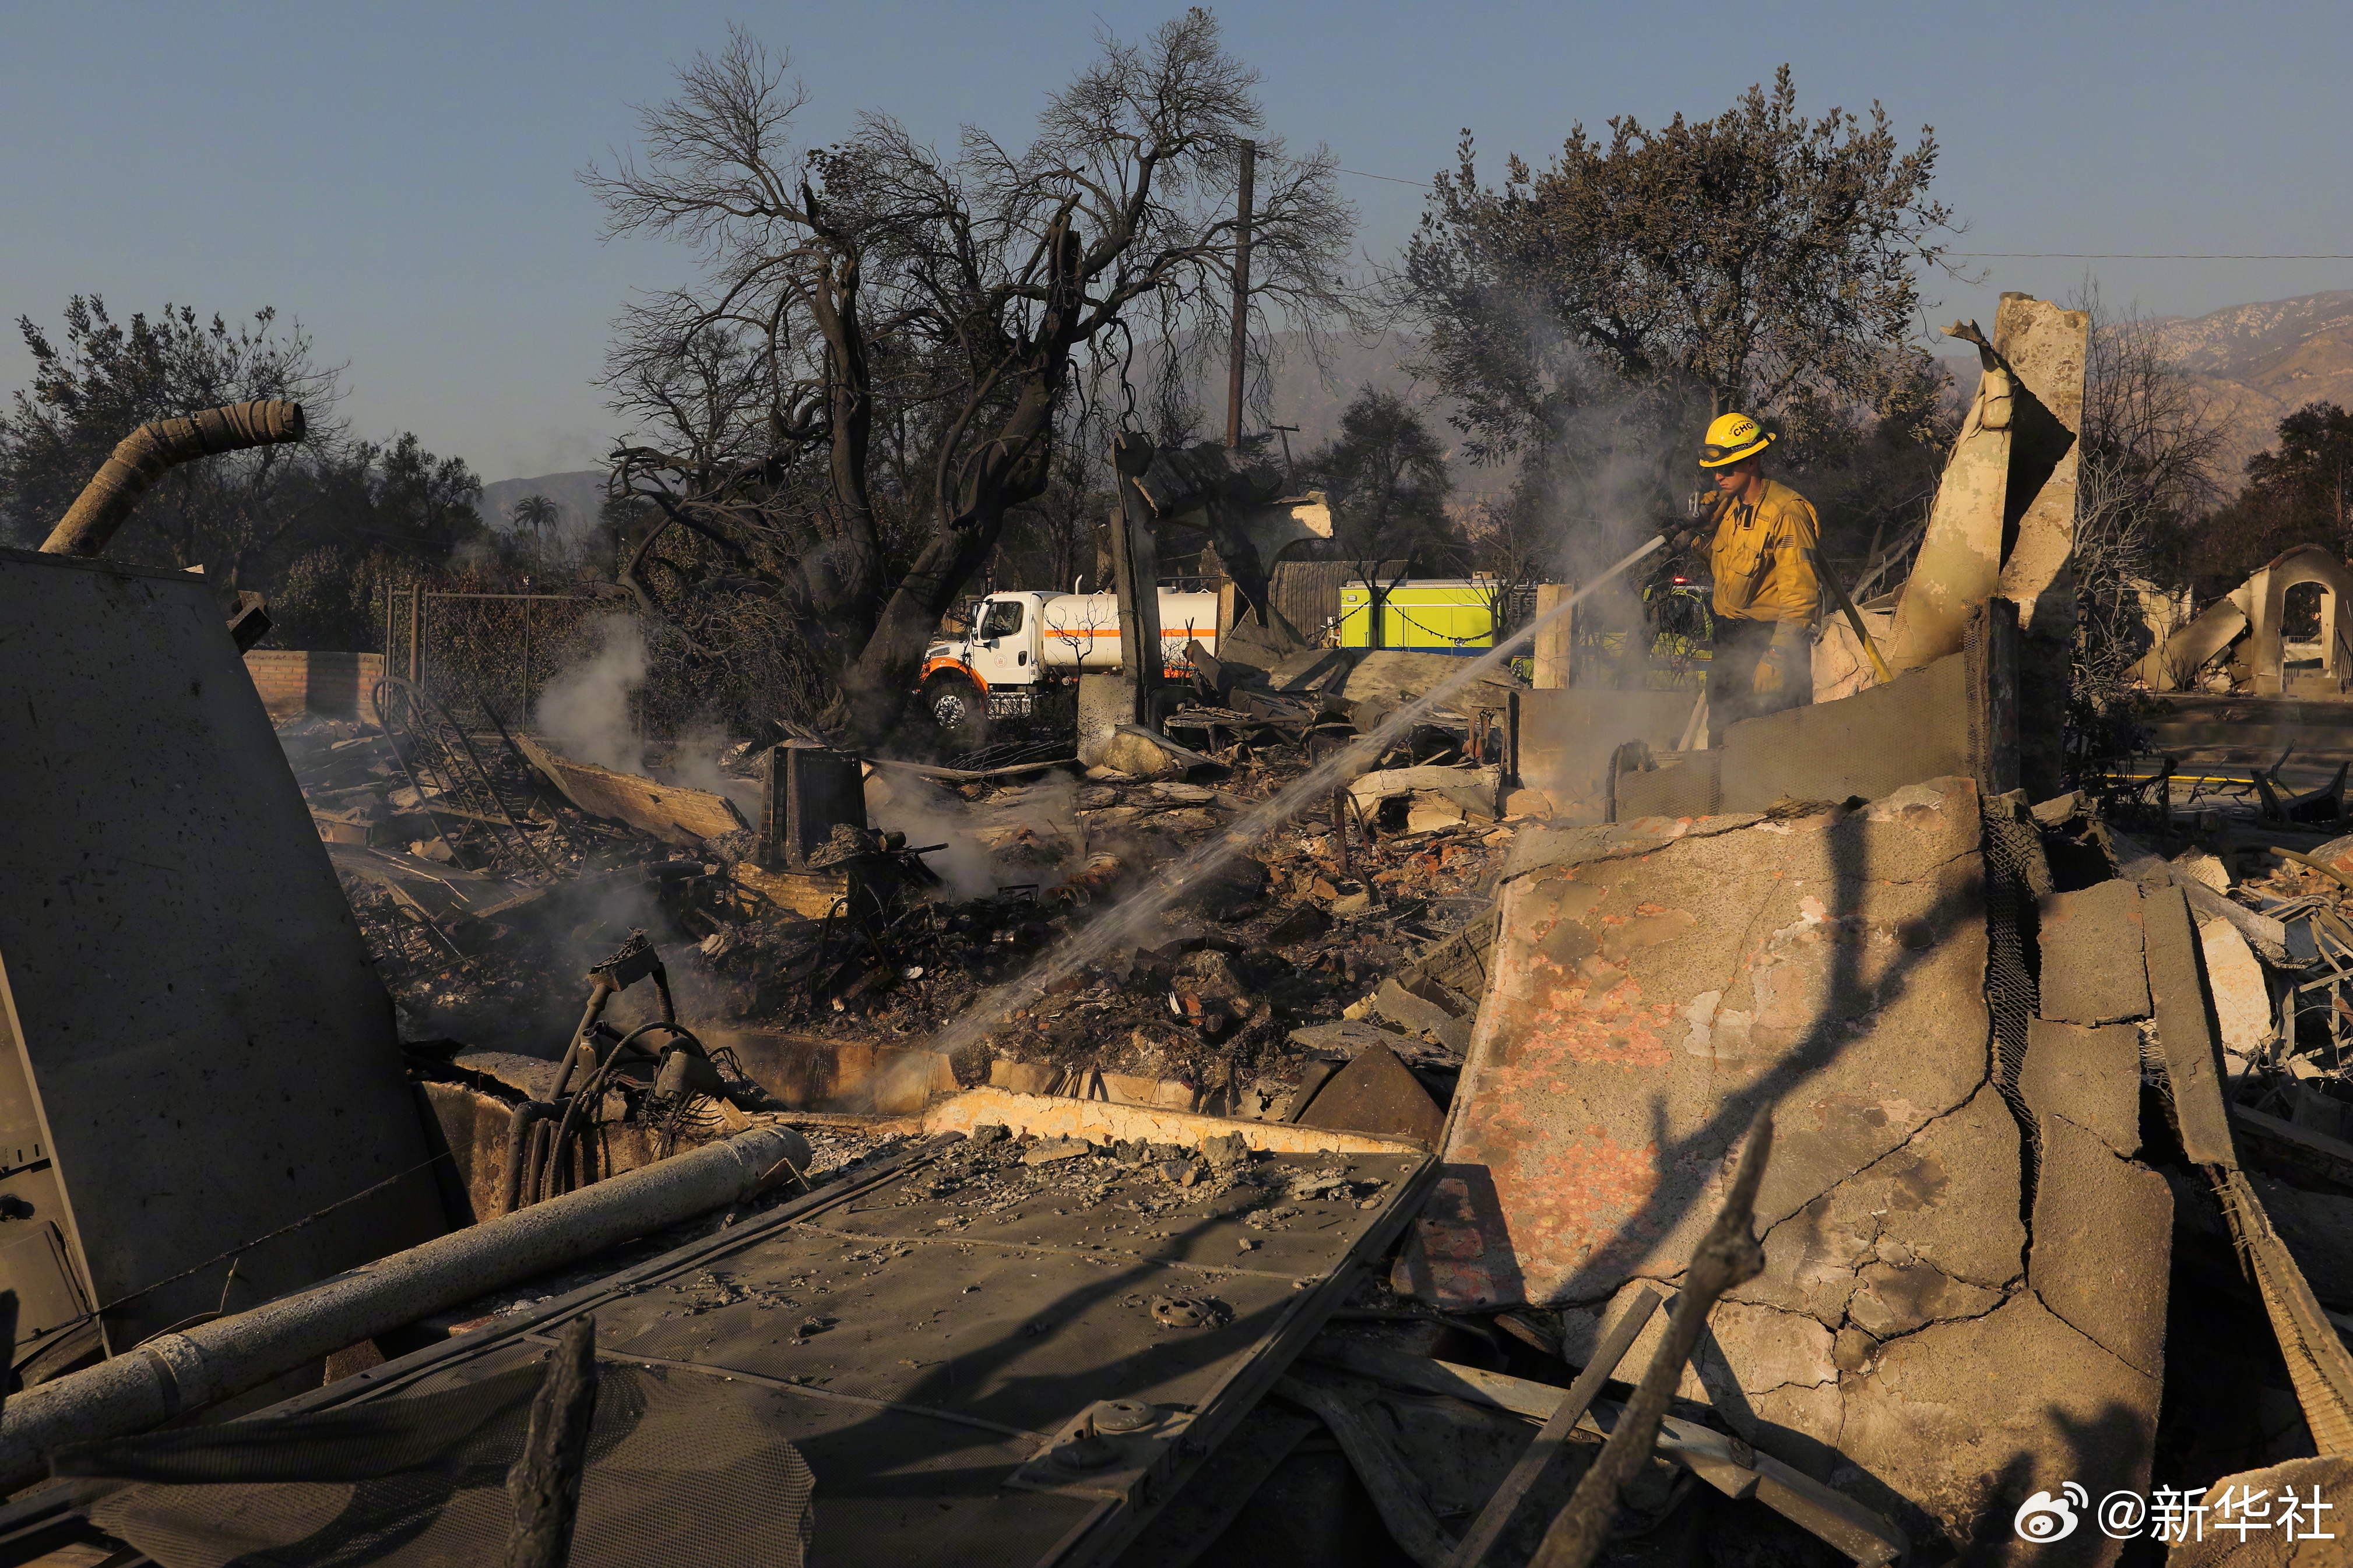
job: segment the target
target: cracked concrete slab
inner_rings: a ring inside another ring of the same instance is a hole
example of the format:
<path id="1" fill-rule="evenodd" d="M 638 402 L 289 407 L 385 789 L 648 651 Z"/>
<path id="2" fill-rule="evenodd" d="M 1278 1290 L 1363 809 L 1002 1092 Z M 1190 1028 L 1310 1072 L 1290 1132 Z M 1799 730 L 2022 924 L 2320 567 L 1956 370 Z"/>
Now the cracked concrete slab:
<path id="1" fill-rule="evenodd" d="M 1505 884 L 1491 979 L 1447 1136 L 1445 1179 L 1417 1226 L 1418 1289 L 1444 1304 L 1563 1306 L 1563 1329 L 1610 1321 L 1631 1289 L 1676 1279 L 1715 1208 L 1734 1145 L 1757 1103 L 1778 1104 L 1775 1152 L 1756 1208 L 1766 1269 L 1723 1300 L 1679 1385 L 1746 1440 L 1979 1561 L 2024 1559 L 2009 1521 L 2029 1493 L 2073 1479 L 2104 1492 L 2146 1480 L 2162 1370 L 2170 1199 L 2160 1179 L 2126 1158 L 2138 1147 L 2139 1030 L 2064 1021 L 2031 1025 L 2018 1107 L 1994 1081 L 1981 804 L 1966 780 L 1917 785 L 1862 809 L 1747 822 L 1707 835 L 1656 823 L 1562 837 Z M 2121 885 L 2045 903 L 2044 995 L 2069 1015 L 2147 1016 L 2157 958 L 2143 968 L 2145 900 Z M 2116 1543 L 2088 1533 L 2037 1561 L 2107 1561 Z M 1664 1331 L 1663 1316 L 1650 1324 L 1622 1369 L 1635 1377 Z M 2042 1166 L 2021 1126 L 2033 1113 Z"/>
<path id="2" fill-rule="evenodd" d="M 1507 858 L 1504 876 L 1507 879 L 1554 868 L 1646 855 L 1684 837 L 1706 837 L 1738 830 L 1763 819 L 1757 813 L 1683 818 L 1651 817 L 1622 824 L 1543 826 L 1523 831 Z"/>
<path id="3" fill-rule="evenodd" d="M 1835 1334 L 1811 1315 L 1782 1310 L 1767 1303 L 1726 1299 L 1719 1303 L 1677 1386 L 1678 1396 L 1725 1409 L 1738 1409 L 1760 1395 L 1783 1387 L 1816 1388 L 1837 1384 L 1841 1373 L 1833 1356 Z M 1662 1310 L 1647 1322 L 1620 1365 L 1620 1377 L 1638 1381 L 1664 1336 L 1670 1314 Z M 1638 1279 L 1626 1284 L 1599 1314 L 1603 1321 L 1615 1321 L 1642 1289 L 1654 1289 L 1672 1297 L 1672 1284 Z"/>
<path id="4" fill-rule="evenodd" d="M 2005 1295 L 1945 1279 L 1940 1310 L 1975 1309 L 1881 1340 L 1851 1322 L 1833 1333 L 1810 1316 L 1729 1300 L 1720 1304 L 1677 1390 L 1682 1397 L 1707 1403 L 1744 1440 L 1897 1520 L 1919 1542 L 1947 1534 L 1969 1562 L 2002 1562 L 2020 1547 L 2007 1526 L 2030 1492 L 2076 1479 L 2098 1498 L 2119 1486 L 2145 1487 L 2160 1384 L 2079 1333 L 2028 1290 Z M 2109 1561 L 2119 1543 L 2093 1539 L 2034 1563 Z M 1653 1326 L 1637 1342 L 1621 1371 L 1636 1378 L 1660 1337 Z M 1915 1285 L 1933 1270 L 1868 1266 L 1881 1279 L 1908 1273 Z"/>
<path id="5" fill-rule="evenodd" d="M 2120 1488 L 2146 1494 L 2160 1384 L 2079 1334 L 2026 1291 L 1985 1316 L 1936 1324 L 1883 1345 L 1871 1373 L 1843 1382 L 1838 1463 L 1823 1479 L 1915 1531 L 1915 1542 L 1932 1526 L 1948 1536 L 1971 1563 L 2110 1562 L 2123 1543 L 2081 1530 L 2067 1542 L 2037 1546 L 2017 1540 L 2010 1525 L 2016 1510 L 2032 1492 L 2078 1481 L 2095 1500 Z M 1777 1433 L 1744 1434 L 1757 1447 L 1781 1457 L 1785 1445 Z"/>
<path id="6" fill-rule="evenodd" d="M 2104 1139 L 2059 1115 L 2039 1120 L 2041 1150 L 2028 1274 L 2029 1285 L 2051 1310 L 2116 1357 L 2154 1379 L 2162 1377 L 2172 1218 L 2171 1191 L 2158 1173 L 2116 1155 Z"/>
<path id="7" fill-rule="evenodd" d="M 1505 883 L 1494 969 L 1448 1135 L 1449 1175 L 1461 1189 L 1419 1224 L 1429 1294 L 1457 1306 L 1599 1301 L 1631 1278 L 1678 1271 L 1711 1217 L 1728 1153 L 1757 1104 L 1772 1098 L 1782 1106 L 1759 1215 L 1769 1226 L 1968 1101 L 1988 1075 L 1978 795 L 1967 779 L 1916 784 L 1858 810 L 1746 823 L 1722 831 L 1650 832 L 1646 824 L 1557 835 L 1547 860 Z"/>
<path id="8" fill-rule="evenodd" d="M 1857 1288 L 1848 1305 L 1852 1323 L 1882 1343 L 1936 1322 L 1981 1316 L 1992 1310 L 2005 1299 L 2001 1292 L 1962 1282 L 1923 1260 L 1905 1265 L 1872 1263 L 1857 1273 Z"/>
<path id="9" fill-rule="evenodd" d="M 2047 1020 L 2093 1026 L 2149 1016 L 2149 987 L 2143 965 L 2143 918 L 2138 884 L 2112 879 L 2080 890 L 2052 894 L 2041 901 L 2039 941 L 2043 959 L 2039 1012 Z"/>
<path id="10" fill-rule="evenodd" d="M 2117 1155 L 2129 1158 L 2139 1152 L 2140 1074 L 2141 1054 L 2139 1030 L 2128 1025 L 2085 1026 L 2037 1019 L 2029 1024 L 2029 1044 L 2019 1087 L 2034 1115 L 2058 1115 L 2099 1136 Z"/>
<path id="11" fill-rule="evenodd" d="M 1809 1312 L 1834 1328 L 1848 1315 L 1883 1338 L 1907 1314 L 1923 1314 L 1905 1325 L 1989 1310 L 1982 1292 L 1998 1292 L 2021 1276 L 2027 1236 L 2020 1216 L 2021 1143 L 2016 1120 L 1989 1084 L 1952 1113 L 1929 1122 L 1916 1135 L 1774 1226 L 1764 1237 L 1766 1270 L 1732 1292 L 1736 1298 Z M 1895 1271 L 1879 1276 L 1886 1292 L 1858 1312 L 1854 1301 L 1865 1270 L 1874 1268 Z M 1953 1283 L 1951 1290 L 1932 1290 L 1921 1267 Z"/>
<path id="12" fill-rule="evenodd" d="M 1719 835 L 1602 838 L 1507 882 L 1493 972 L 1448 1140 L 1450 1198 L 1421 1222 L 1432 1295 L 1465 1303 L 1587 1304 L 1677 1275 L 1715 1206 L 1731 1143 L 1761 1098 L 1778 1099 L 1776 1151 L 1757 1207 L 1767 1268 L 1721 1303 L 1681 1385 L 1753 1444 L 1990 1562 L 2021 1551 L 2008 1516 L 2037 1486 L 2145 1483 L 2162 1366 L 2170 1199 L 2159 1177 L 2127 1161 L 2138 1138 L 2139 1031 L 2093 1021 L 2150 1012 L 2139 890 L 2120 883 L 2044 904 L 2043 1010 L 2082 1019 L 2032 1025 L 2021 1087 L 2045 1145 L 2033 1225 L 2021 1212 L 2030 1173 L 2017 1112 L 1991 1081 L 1986 922 L 1975 789 L 1945 780 L 1854 812 L 1755 822 Z M 2096 1536 L 2058 1552 L 2103 1561 L 2115 1545 Z M 1628 1358 L 1633 1376 L 1663 1328 L 1655 1323 Z"/>

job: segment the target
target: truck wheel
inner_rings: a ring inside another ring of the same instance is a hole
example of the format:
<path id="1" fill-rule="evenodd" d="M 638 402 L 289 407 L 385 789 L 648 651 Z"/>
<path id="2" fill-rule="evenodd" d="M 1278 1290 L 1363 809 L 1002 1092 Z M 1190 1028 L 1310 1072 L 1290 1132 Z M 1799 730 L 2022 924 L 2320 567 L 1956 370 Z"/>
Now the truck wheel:
<path id="1" fill-rule="evenodd" d="M 971 682 L 947 674 L 934 677 L 922 689 L 921 703 L 941 731 L 944 745 L 952 751 L 969 751 L 985 743 L 987 727 L 986 700 Z"/>

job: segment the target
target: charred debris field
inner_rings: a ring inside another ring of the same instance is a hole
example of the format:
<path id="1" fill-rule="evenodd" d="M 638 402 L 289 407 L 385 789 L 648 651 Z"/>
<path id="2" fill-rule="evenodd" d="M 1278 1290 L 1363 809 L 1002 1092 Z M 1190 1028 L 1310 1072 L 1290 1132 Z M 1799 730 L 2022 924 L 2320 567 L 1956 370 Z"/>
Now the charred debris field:
<path id="1" fill-rule="evenodd" d="M 1070 763 L 989 779 L 953 781 L 888 766 L 871 769 L 862 789 L 875 826 L 836 825 L 786 901 L 756 866 L 757 833 L 750 826 L 689 840 L 584 812 L 520 749 L 480 734 L 461 793 L 414 760 L 425 742 L 368 723 L 306 716 L 279 731 L 410 1042 L 461 1042 L 554 1058 L 565 1049 L 587 973 L 639 931 L 660 956 L 679 1016 L 691 1024 L 883 1047 L 921 1047 L 934 1031 L 1305 769 L 1304 747 L 1277 740 L 1208 783 L 1136 779 Z M 1310 1062 L 1348 1060 L 1367 1038 L 1390 1042 L 1444 1105 L 1477 1003 L 1475 952 L 1508 847 L 1540 817 L 1504 808 L 1495 771 L 1462 763 L 1458 738 L 1422 743 L 1441 763 L 1409 764 L 1251 846 L 1172 910 L 1153 941 L 1062 980 L 1047 995 L 998 1019 L 950 1065 L 955 1082 L 1081 1092 L 1092 1074 L 1169 1085 L 1260 1116 L 1293 1090 Z M 721 776 L 746 822 L 757 816 L 759 759 L 743 743 L 723 759 Z M 607 1016 L 621 1026 L 655 1016 L 659 999 L 643 985 L 615 998 Z"/>

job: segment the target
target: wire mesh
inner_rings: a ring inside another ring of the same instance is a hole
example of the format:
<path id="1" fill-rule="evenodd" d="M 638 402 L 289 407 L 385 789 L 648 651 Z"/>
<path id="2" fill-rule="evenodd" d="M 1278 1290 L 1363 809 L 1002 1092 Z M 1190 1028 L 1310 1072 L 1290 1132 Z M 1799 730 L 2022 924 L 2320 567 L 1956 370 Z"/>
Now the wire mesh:
<path id="1" fill-rule="evenodd" d="M 2031 1022 L 2040 1011 L 2036 941 L 2040 898 L 2052 888 L 2037 824 L 2012 812 L 2010 797 L 1988 802 L 1984 820 L 1985 900 L 1988 926 L 1988 953 L 1985 992 L 1992 1019 L 1996 1085 L 2020 1126 L 2024 1152 L 2024 1172 L 2030 1195 L 2042 1152 L 2039 1128 L 2021 1087 Z"/>
<path id="2" fill-rule="evenodd" d="M 554 678 L 605 646 L 607 622 L 637 620 L 634 612 L 584 596 L 470 594 L 423 590 L 417 622 L 417 683 L 462 723 L 476 727 L 490 725 L 493 710 L 506 723 L 528 726 L 538 701 Z"/>
<path id="3" fill-rule="evenodd" d="M 626 678 L 632 726 L 643 736 L 668 738 L 754 710 L 790 709 L 786 696 L 806 694 L 807 671 L 779 641 L 774 624 L 719 623 L 698 633 L 706 645 L 699 656 L 684 632 L 628 600 L 587 595 L 476 593 L 414 585 L 387 587 L 384 618 L 388 670 L 410 678 L 470 731 L 536 729 L 541 701 L 568 670 L 628 645 L 643 648 L 642 670 Z M 636 664 L 634 651 L 620 665 Z"/>

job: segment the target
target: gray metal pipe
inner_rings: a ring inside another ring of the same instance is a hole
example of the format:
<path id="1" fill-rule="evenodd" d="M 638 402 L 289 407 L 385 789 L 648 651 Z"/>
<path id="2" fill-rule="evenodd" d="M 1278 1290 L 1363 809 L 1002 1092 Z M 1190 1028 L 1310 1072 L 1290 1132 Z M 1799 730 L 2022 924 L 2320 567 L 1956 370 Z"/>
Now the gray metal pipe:
<path id="1" fill-rule="evenodd" d="M 249 1390 L 315 1360 L 459 1303 L 749 1196 L 791 1167 L 805 1170 L 811 1155 L 807 1140 L 788 1127 L 764 1126 L 414 1247 L 242 1313 L 158 1337 L 96 1366 L 9 1397 L 0 1415 L 0 1487 L 16 1488 L 47 1476 L 47 1455 L 69 1445 L 131 1435 Z"/>
<path id="2" fill-rule="evenodd" d="M 264 399 L 203 410 L 189 417 L 165 419 L 142 425 L 121 440 L 41 545 L 41 552 L 92 557 L 102 550 L 144 493 L 169 468 L 201 457 L 302 440 L 308 432 L 301 405 Z"/>

